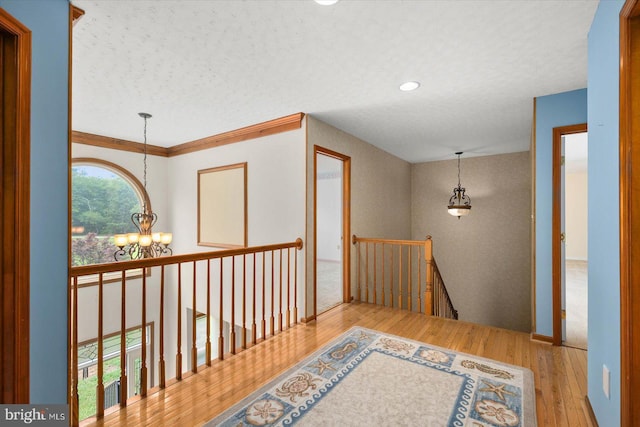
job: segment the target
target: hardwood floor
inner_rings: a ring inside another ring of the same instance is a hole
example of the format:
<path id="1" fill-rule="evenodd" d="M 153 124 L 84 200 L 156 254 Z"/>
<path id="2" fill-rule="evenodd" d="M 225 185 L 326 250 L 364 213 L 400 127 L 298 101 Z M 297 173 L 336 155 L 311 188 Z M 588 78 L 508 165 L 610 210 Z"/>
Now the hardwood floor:
<path id="1" fill-rule="evenodd" d="M 342 304 L 318 317 L 318 321 L 310 324 L 300 324 L 256 346 L 213 365 L 140 401 L 132 403 L 125 409 L 106 416 L 103 420 L 88 424 L 102 426 L 134 426 L 142 425 L 165 426 L 196 426 L 201 425 L 238 401 L 267 381 L 320 347 L 345 330 L 357 325 L 440 346 L 529 368 L 534 372 L 536 391 L 538 426 L 591 426 L 584 400 L 587 393 L 587 352 L 576 348 L 558 347 L 531 341 L 529 334 L 434 317 L 363 303 Z"/>

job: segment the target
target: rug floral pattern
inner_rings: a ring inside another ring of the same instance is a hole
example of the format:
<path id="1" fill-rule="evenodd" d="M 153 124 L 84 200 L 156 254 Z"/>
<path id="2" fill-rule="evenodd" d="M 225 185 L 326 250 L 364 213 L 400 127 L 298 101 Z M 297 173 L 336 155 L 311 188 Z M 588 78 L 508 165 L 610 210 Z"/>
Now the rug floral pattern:
<path id="1" fill-rule="evenodd" d="M 409 425 L 413 424 L 428 425 L 484 427 L 493 426 L 536 426 L 533 377 L 530 370 L 421 343 L 363 328 L 353 328 L 241 402 L 205 425 L 210 426 L 229 426 L 344 425 Z M 409 392 L 414 401 L 417 392 L 421 400 L 415 405 L 401 395 Z M 344 393 L 352 399 L 346 399 L 339 394 Z M 404 402 L 410 407 L 402 408 Z"/>

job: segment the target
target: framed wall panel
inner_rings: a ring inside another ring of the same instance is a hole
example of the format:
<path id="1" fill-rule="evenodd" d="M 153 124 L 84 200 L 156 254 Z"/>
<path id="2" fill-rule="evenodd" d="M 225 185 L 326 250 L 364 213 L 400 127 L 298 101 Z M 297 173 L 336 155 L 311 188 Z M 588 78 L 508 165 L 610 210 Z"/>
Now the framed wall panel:
<path id="1" fill-rule="evenodd" d="M 247 247 L 247 163 L 241 163 L 207 169 L 198 171 L 198 245 L 225 248 Z"/>

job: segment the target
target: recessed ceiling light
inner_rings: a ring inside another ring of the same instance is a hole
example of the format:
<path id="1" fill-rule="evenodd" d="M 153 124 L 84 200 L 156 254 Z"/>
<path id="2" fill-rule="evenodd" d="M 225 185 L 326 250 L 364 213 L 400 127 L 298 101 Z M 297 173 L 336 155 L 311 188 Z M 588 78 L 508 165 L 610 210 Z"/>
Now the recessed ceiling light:
<path id="1" fill-rule="evenodd" d="M 321 5 L 332 5 L 338 2 L 338 0 L 315 0 L 315 2 Z"/>
<path id="2" fill-rule="evenodd" d="M 403 83 L 398 88 L 402 91 L 412 91 L 420 87 L 420 83 L 416 81 L 411 81 Z"/>

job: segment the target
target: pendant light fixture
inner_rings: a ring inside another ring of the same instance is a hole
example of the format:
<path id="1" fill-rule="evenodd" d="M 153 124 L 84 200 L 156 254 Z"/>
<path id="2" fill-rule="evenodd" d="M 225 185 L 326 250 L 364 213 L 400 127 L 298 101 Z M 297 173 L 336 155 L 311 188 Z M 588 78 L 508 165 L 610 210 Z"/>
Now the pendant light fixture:
<path id="1" fill-rule="evenodd" d="M 142 211 L 131 215 L 131 220 L 138 230 L 138 233 L 118 234 L 114 236 L 114 241 L 118 249 L 114 254 L 115 261 L 119 261 L 129 259 L 136 259 L 156 257 L 172 254 L 172 249 L 168 247 L 172 240 L 172 233 L 155 233 L 151 230 L 157 219 L 157 215 L 151 211 L 144 197 Z M 149 113 L 142 112 L 138 115 L 144 119 L 144 136 L 143 183 L 145 194 L 147 185 L 147 120 L 152 117 Z"/>
<path id="2" fill-rule="evenodd" d="M 460 178 L 460 157 L 464 152 L 457 152 L 455 153 L 458 157 L 458 185 L 453 190 L 453 194 L 449 200 L 448 209 L 448 213 L 454 216 L 457 216 L 459 220 L 461 216 L 465 216 L 470 213 L 471 205 L 471 201 L 469 196 L 465 194 L 465 188 L 461 187 Z"/>

